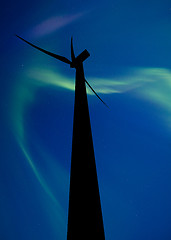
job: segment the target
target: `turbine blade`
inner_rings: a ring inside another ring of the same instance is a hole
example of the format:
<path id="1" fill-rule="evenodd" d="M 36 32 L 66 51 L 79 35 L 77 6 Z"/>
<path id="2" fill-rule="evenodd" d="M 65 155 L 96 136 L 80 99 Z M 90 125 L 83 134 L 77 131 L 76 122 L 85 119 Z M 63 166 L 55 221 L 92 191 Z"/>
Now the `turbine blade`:
<path id="1" fill-rule="evenodd" d="M 86 60 L 90 55 L 90 53 L 85 49 L 82 53 L 77 56 L 76 61 L 78 62 L 82 62 Z"/>
<path id="2" fill-rule="evenodd" d="M 50 52 L 43 49 L 39 47 L 38 47 L 22 38 L 20 36 L 16 35 L 16 36 L 28 44 L 42 52 L 46 54 L 59 60 L 65 63 L 70 64 L 71 64 L 71 61 L 64 57 Z"/>
<path id="3" fill-rule="evenodd" d="M 84 79 L 87 84 L 93 92 L 100 100 L 107 108 L 108 106 L 99 96 L 91 86 L 86 80 L 87 79 Z"/>
<path id="4" fill-rule="evenodd" d="M 73 38 L 71 36 L 71 58 L 73 63 L 75 60 L 75 56 L 73 46 Z"/>

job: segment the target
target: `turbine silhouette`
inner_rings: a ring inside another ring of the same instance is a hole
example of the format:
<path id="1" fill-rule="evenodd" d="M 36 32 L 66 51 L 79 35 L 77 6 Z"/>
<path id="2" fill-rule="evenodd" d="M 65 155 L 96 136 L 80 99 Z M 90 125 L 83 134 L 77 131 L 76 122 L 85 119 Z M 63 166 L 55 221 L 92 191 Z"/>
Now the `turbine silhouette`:
<path id="1" fill-rule="evenodd" d="M 71 39 L 71 61 L 66 58 L 47 51 L 32 44 L 20 37 L 15 35 L 33 47 L 65 63 L 70 64 L 70 67 L 76 69 L 75 96 L 74 114 L 73 133 L 72 145 L 71 166 L 70 181 L 69 204 L 68 219 L 67 240 L 105 240 L 103 221 L 98 183 L 95 160 L 94 151 L 91 128 L 85 83 L 86 82 L 91 89 L 102 102 L 106 105 L 93 89 L 87 81 L 85 80 L 83 66 L 83 61 L 87 59 L 90 55 L 86 49 L 79 55 L 75 57 L 72 38 Z"/>

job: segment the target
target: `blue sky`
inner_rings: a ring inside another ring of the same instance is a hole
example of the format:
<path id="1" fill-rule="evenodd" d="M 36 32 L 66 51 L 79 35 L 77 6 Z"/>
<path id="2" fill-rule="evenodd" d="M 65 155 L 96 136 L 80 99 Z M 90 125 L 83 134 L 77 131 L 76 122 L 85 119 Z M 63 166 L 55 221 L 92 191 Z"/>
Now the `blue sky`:
<path id="1" fill-rule="evenodd" d="M 70 160 L 71 154 L 74 96 L 74 84 L 75 72 L 66 65 L 55 60 L 39 52 L 17 39 L 15 33 L 39 46 L 70 59 L 70 40 L 73 35 L 74 48 L 77 55 L 86 48 L 92 56 L 84 62 L 86 78 L 93 87 L 108 105 L 108 109 L 87 89 L 101 198 L 106 240 L 170 239 L 171 202 L 171 162 L 171 64 L 170 60 L 171 44 L 171 5 L 169 1 L 87 1 L 33 1 L 25 2 L 17 0 L 4 2 L 1 11 L 1 39 L 0 43 L 1 59 L 1 93 L 0 109 L 1 113 L 0 136 L 1 147 L 0 156 L 0 208 L 1 218 L 0 239 L 27 239 L 52 239 L 66 239 L 68 206 Z"/>

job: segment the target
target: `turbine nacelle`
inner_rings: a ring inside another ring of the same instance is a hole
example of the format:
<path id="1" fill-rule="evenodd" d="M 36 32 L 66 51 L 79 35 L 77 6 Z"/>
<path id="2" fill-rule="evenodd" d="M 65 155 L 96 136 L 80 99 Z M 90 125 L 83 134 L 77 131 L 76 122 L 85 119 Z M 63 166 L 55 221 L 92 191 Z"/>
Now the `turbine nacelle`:
<path id="1" fill-rule="evenodd" d="M 74 59 L 73 58 L 71 64 L 70 62 L 70 67 L 73 68 L 77 68 L 78 65 L 79 67 L 80 63 L 81 63 L 87 59 L 90 55 L 88 51 L 86 49 Z"/>
<path id="2" fill-rule="evenodd" d="M 76 68 L 91 55 L 89 53 L 86 49 L 84 51 L 75 58 L 75 56 L 73 46 L 73 40 L 71 37 L 71 56 L 72 62 L 70 63 L 70 67 L 72 68 Z"/>

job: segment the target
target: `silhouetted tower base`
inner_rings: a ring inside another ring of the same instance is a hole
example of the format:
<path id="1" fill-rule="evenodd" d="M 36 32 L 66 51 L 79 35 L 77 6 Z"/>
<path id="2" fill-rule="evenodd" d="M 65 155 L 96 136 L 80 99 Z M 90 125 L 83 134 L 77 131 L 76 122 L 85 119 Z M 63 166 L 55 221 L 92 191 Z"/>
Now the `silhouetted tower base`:
<path id="1" fill-rule="evenodd" d="M 68 229 L 67 240 L 105 240 L 104 232 L 100 200 L 96 168 L 93 145 L 89 113 L 86 91 L 83 68 L 83 64 L 81 62 L 76 69 L 75 99 L 74 117 L 73 132 L 72 153 L 71 164 L 70 187 L 69 204 L 68 225 Z"/>

